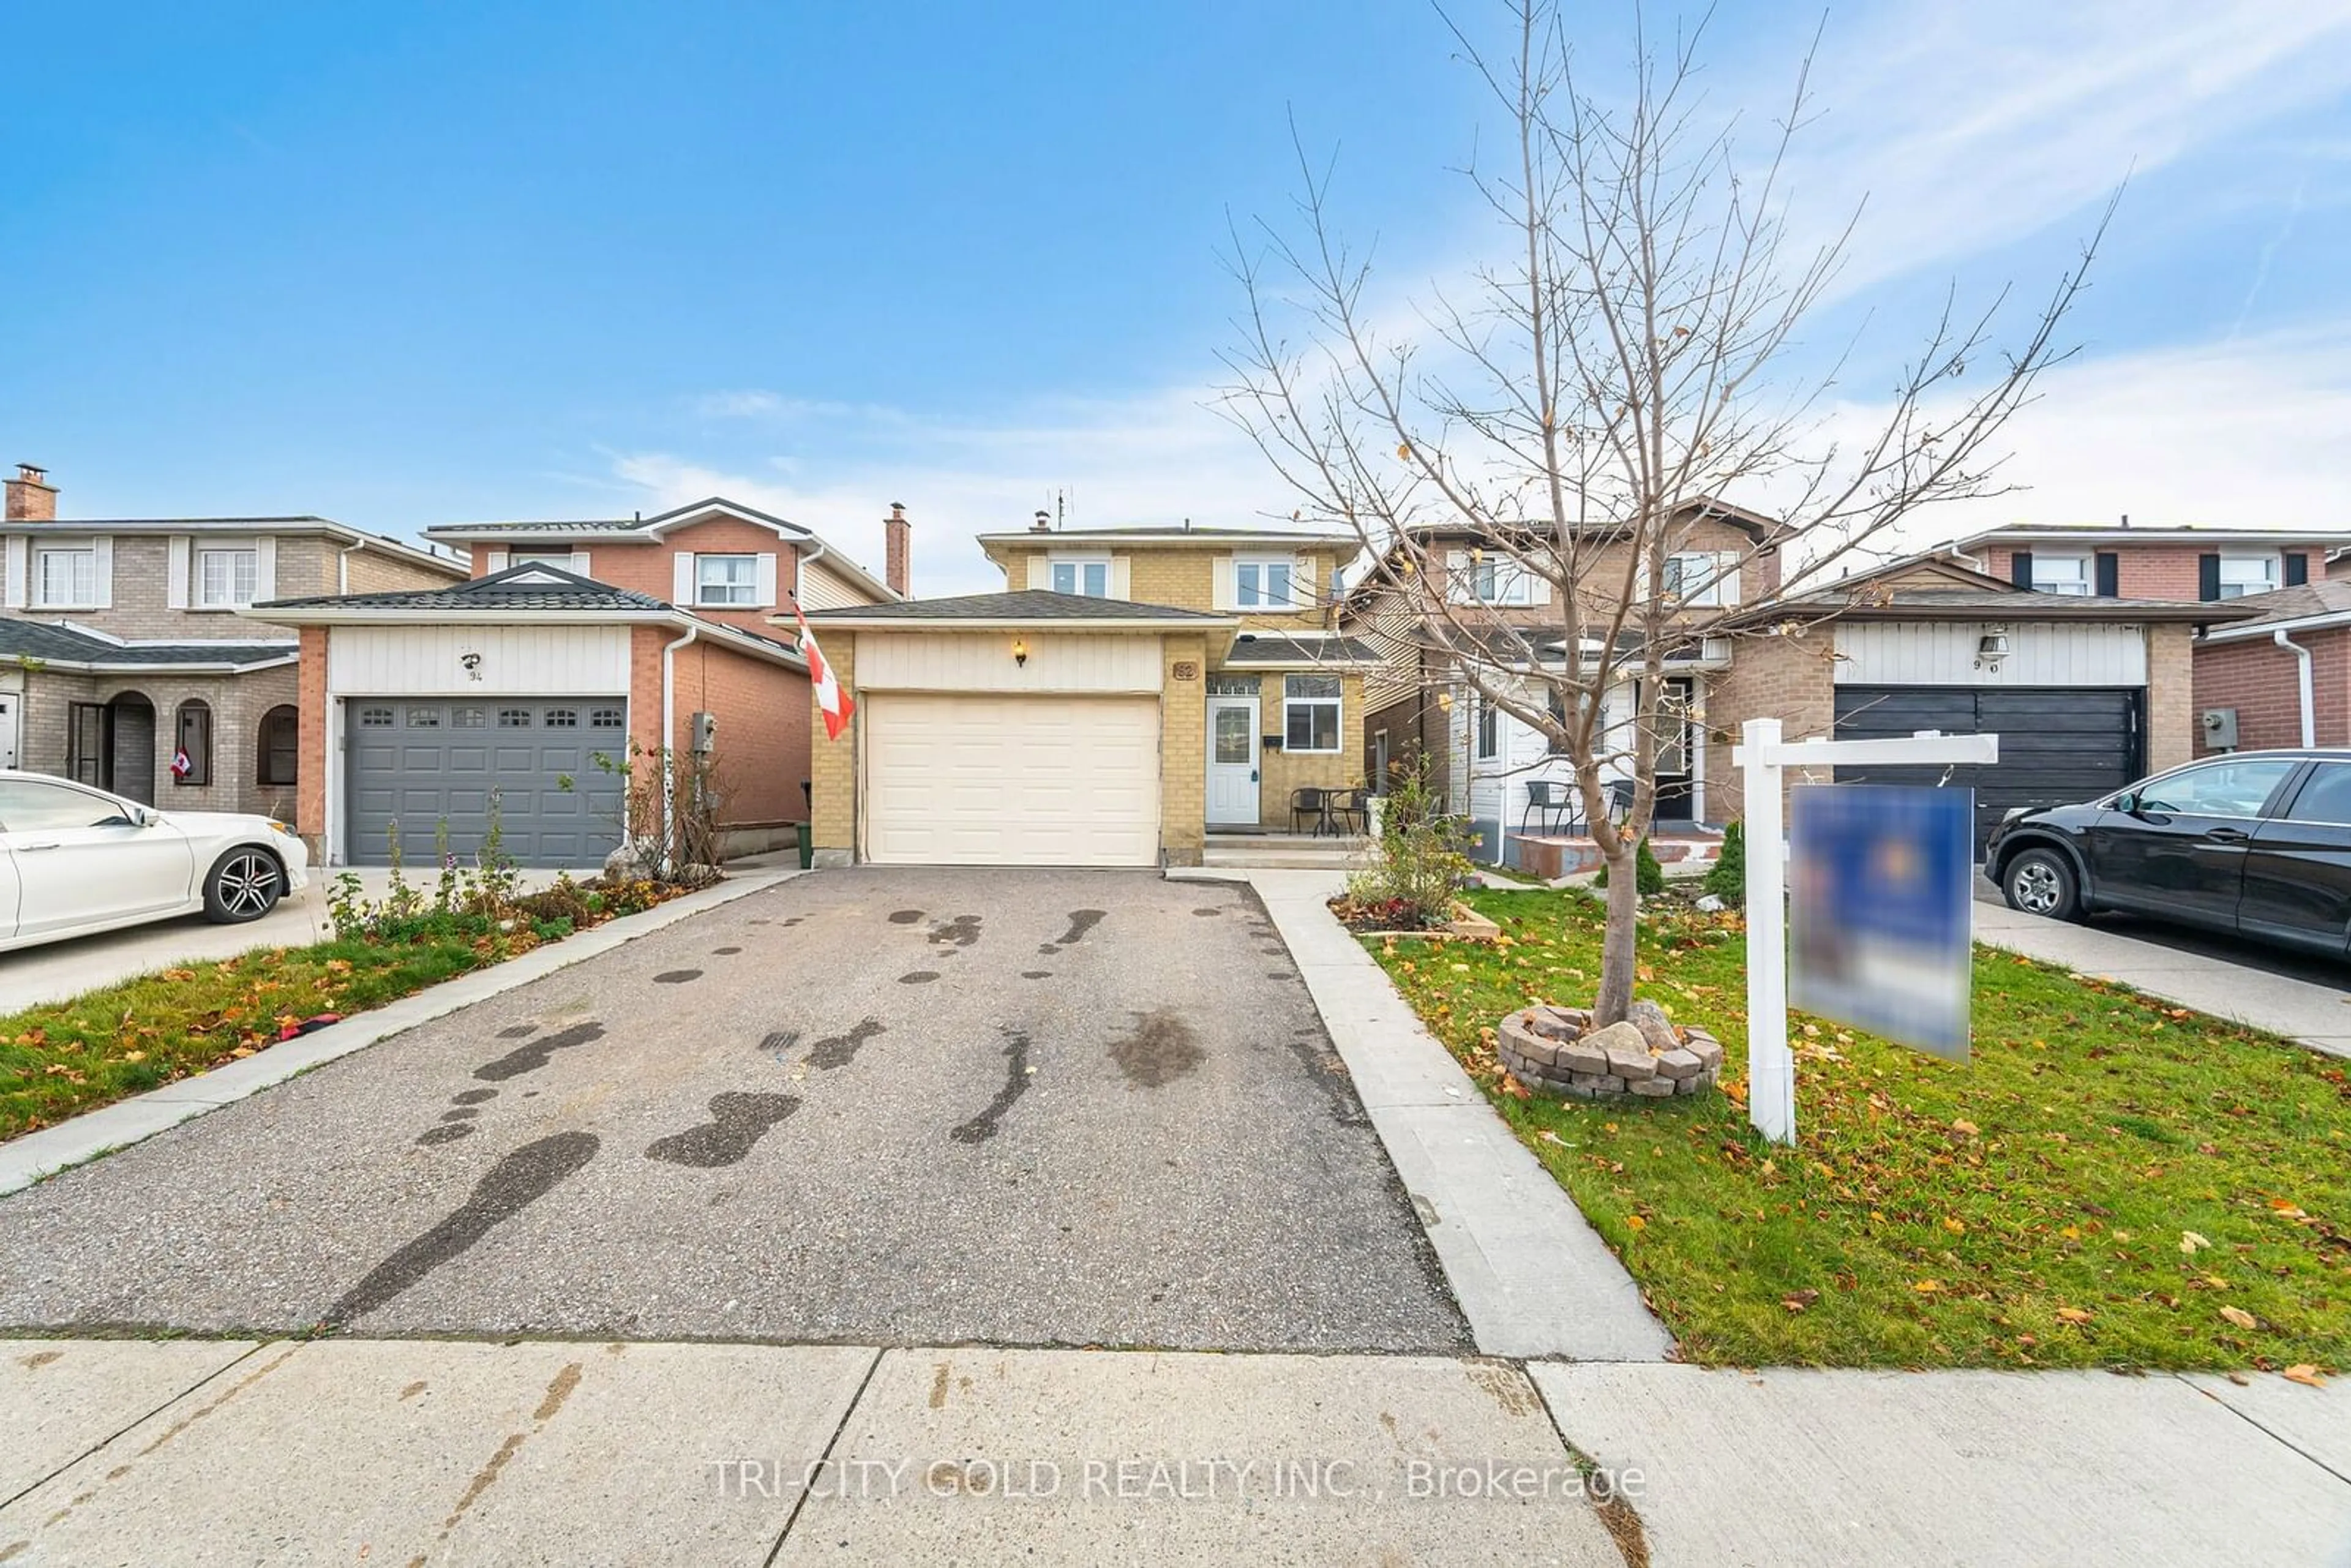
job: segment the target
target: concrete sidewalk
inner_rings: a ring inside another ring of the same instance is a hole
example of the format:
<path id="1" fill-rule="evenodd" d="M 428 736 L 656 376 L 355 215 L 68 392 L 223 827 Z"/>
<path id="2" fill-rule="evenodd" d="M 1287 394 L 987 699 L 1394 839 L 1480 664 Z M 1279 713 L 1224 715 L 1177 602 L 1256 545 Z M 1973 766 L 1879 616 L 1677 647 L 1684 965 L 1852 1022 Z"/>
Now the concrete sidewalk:
<path id="1" fill-rule="evenodd" d="M 2284 1383 L 2078 1374 L 1736 1373 L 1665 1365 L 1564 1366 L 1471 1359 L 544 1342 L 20 1340 L 0 1343 L 0 1561 L 14 1564 L 269 1562 L 742 1563 L 824 1562 L 1535 1562 L 1611 1568 L 1625 1564 L 1929 1563 L 2259 1564 L 2341 1562 L 2351 1544 L 2351 1398 Z M 1583 1478 L 1595 1463 L 1615 1479 L 1627 1507 L 1594 1510 Z"/>
<path id="2" fill-rule="evenodd" d="M 2282 1035 L 2329 1054 L 2351 1057 L 2351 993 L 2131 937 L 2088 925 L 2053 920 L 1979 901 L 1974 905 L 1976 940 L 2080 973 L 2108 978 L 2184 1007 Z"/>
<path id="3" fill-rule="evenodd" d="M 1297 964 L 1357 1092 L 1416 1206 L 1479 1349 L 1489 1354 L 1606 1361 L 1659 1361 L 1672 1352 L 1671 1337 L 1643 1301 L 1637 1285 L 1556 1182 L 1496 1113 L 1445 1047 L 1431 1036 L 1379 967 L 1326 908 L 1343 879 L 1332 873 L 1275 869 L 1235 873 L 1254 886 Z"/>

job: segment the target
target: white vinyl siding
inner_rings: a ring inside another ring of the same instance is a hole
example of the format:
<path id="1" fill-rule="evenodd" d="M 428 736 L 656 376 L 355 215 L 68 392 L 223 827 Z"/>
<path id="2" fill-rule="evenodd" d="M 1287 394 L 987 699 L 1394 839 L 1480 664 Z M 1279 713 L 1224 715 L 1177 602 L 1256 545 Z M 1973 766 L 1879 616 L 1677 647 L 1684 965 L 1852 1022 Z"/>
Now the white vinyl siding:
<path id="1" fill-rule="evenodd" d="M 551 625 L 454 627 L 416 626 L 334 627 L 329 632 L 328 677 L 329 695 L 462 695 L 522 692 L 543 695 L 599 695 L 630 690 L 630 628 L 626 626 Z M 463 663 L 468 653 L 480 655 L 472 672 Z"/>
<path id="2" fill-rule="evenodd" d="M 871 601 L 871 595 L 854 585 L 820 557 L 813 560 L 803 559 L 799 564 L 798 602 L 806 611 L 849 607 Z"/>
<path id="3" fill-rule="evenodd" d="M 1149 866 L 1158 860 L 1160 797 L 1159 708 L 1157 697 L 869 692 L 859 719 L 863 729 L 863 843 L 865 858 L 878 863 Z"/>
<path id="4" fill-rule="evenodd" d="M 2147 683 L 2145 630 L 2137 624 L 2055 625 L 2025 623 L 1878 622 L 1839 623 L 1835 628 L 1835 684 L 1868 685 L 2135 686 Z M 1997 626 L 2010 650 L 1994 666 L 1980 657 L 1981 639 Z"/>
<path id="5" fill-rule="evenodd" d="M 1130 636 L 1038 633 L 1024 635 L 1029 658 L 1021 664 L 1012 657 L 1010 632 L 958 633 L 866 632 L 856 634 L 856 686 L 865 692 L 887 690 L 1157 693 L 1162 682 L 1160 638 L 1153 634 Z"/>

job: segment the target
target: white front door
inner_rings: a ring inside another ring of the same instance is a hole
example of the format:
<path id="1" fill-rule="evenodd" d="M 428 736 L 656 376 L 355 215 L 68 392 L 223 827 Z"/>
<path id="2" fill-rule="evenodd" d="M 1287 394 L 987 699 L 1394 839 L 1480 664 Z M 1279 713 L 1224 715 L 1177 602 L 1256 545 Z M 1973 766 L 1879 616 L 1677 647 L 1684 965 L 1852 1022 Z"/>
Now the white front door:
<path id="1" fill-rule="evenodd" d="M 1217 696 L 1207 699 L 1207 742 L 1206 822 L 1210 825 L 1254 825 L 1259 821 L 1259 699 L 1247 696 Z"/>
<path id="2" fill-rule="evenodd" d="M 16 758 L 18 732 L 17 707 L 20 698 L 15 693 L 0 693 L 0 769 L 15 769 L 17 766 Z"/>

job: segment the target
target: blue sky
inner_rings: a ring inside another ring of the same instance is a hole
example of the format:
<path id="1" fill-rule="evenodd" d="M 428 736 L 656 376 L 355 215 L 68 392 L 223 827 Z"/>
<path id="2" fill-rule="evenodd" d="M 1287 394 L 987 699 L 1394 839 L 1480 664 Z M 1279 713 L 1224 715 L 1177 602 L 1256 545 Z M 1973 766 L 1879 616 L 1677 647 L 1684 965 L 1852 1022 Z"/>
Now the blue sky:
<path id="1" fill-rule="evenodd" d="M 1239 296 L 1218 259 L 1228 215 L 1280 214 L 1293 185 L 1287 119 L 1338 156 L 1344 221 L 1380 246 L 1378 283 L 1403 309 L 1495 245 L 1458 174 L 1482 110 L 1429 7 L 1406 0 L 1136 7 L 1088 5 L 237 5 L 13 7 L 0 137 L 0 459 L 47 464 L 72 516 L 319 512 L 389 533 L 483 517 L 612 515 L 725 491 L 807 522 L 871 560 L 886 502 L 904 501 L 917 522 L 917 588 L 937 593 L 993 586 L 969 535 L 1020 522 L 1066 486 L 1075 522 L 1251 521 L 1291 507 L 1259 457 L 1205 410 Z M 1800 220 L 1867 205 L 1823 340 L 1864 332 L 1855 402 L 1944 288 L 2045 287 L 2116 180 L 2137 171 L 2093 291 L 2068 332 L 2085 350 L 2011 432 L 2011 477 L 2032 489 L 1944 519 L 1938 533 L 2013 518 L 2344 526 L 2351 451 L 2351 6 L 2286 0 L 1998 0 L 1966 7 L 1885 0 L 1835 12 L 1817 72 L 1823 119 L 1798 151 Z M 1709 57 L 1709 108 L 1768 114 L 1819 17 L 1761 0 L 1726 0 Z M 1586 64 L 1604 74 L 1616 39 L 1595 28 Z"/>

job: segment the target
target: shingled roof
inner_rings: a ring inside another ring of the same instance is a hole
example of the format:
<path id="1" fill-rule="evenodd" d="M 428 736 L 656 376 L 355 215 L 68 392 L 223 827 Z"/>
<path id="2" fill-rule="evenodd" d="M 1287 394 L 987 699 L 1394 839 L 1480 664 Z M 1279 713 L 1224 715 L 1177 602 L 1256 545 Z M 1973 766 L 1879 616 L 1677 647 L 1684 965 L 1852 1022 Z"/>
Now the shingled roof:
<path id="1" fill-rule="evenodd" d="M 292 642 L 252 642 L 126 643 L 67 625 L 6 617 L 0 620 L 0 659 L 33 661 L 47 665 L 162 671 L 194 669 L 245 669 L 289 661 L 298 655 Z"/>
<path id="2" fill-rule="evenodd" d="M 409 590 L 275 600 L 253 605 L 252 610 L 461 610 L 469 613 L 549 611 L 666 612 L 673 606 L 644 593 L 600 582 L 545 563 L 529 562 L 477 579 L 438 590 Z"/>

